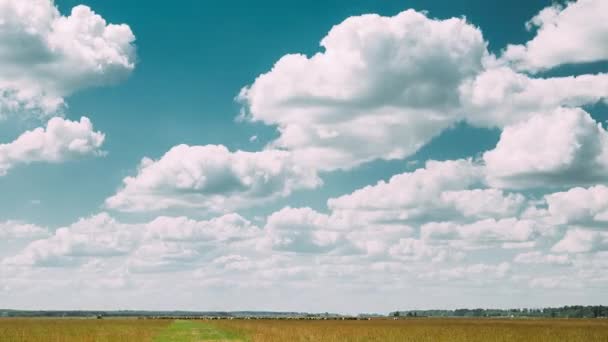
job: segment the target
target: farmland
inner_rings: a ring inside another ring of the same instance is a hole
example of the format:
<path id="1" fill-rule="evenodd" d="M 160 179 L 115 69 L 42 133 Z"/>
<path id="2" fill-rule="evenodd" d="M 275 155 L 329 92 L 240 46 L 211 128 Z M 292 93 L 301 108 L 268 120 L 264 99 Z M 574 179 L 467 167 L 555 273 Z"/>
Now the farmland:
<path id="1" fill-rule="evenodd" d="M 101 320 L 77 318 L 70 319 L 32 318 L 12 318 L 8 319 L 0 319 L 0 341 L 5 342 L 47 341 L 58 342 L 74 342 L 78 341 L 91 342 L 119 342 L 142 341 L 150 341 L 168 327 L 171 322 L 164 320 L 113 319 Z"/>
<path id="2" fill-rule="evenodd" d="M 89 341 L 140 341 L 163 342 L 214 341 L 417 341 L 534 341 L 540 342 L 551 341 L 566 341 L 579 342 L 608 341 L 608 320 L 604 319 L 470 319 L 426 318 L 393 320 L 389 319 L 379 319 L 358 321 L 326 320 L 247 320 L 243 319 L 225 320 L 170 320 L 148 319 L 33 319 L 0 319 L 0 341 L 7 342 L 51 341 L 55 342 Z"/>

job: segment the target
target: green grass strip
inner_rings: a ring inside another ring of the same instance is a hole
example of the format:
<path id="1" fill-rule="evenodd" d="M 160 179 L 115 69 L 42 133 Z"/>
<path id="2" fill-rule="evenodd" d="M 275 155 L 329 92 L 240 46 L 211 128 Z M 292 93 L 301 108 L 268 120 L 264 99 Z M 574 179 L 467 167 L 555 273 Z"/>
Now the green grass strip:
<path id="1" fill-rule="evenodd" d="M 176 320 L 171 325 L 161 332 L 162 333 L 153 340 L 156 342 L 176 342 L 221 341 L 246 341 L 246 339 L 239 335 L 233 332 L 221 330 L 210 324 L 202 321 Z"/>

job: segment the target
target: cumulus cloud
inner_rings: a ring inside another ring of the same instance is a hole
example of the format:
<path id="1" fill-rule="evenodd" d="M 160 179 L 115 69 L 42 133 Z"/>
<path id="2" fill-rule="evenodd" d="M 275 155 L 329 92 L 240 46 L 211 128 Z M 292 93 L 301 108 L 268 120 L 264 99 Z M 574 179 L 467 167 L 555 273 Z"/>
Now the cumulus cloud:
<path id="1" fill-rule="evenodd" d="M 393 176 L 388 182 L 380 181 L 376 185 L 364 187 L 346 195 L 328 200 L 328 207 L 333 210 L 334 214 L 352 223 L 363 222 L 375 225 L 392 222 L 402 222 L 417 223 L 442 220 L 471 221 L 487 218 L 504 218 L 517 216 L 522 212 L 527 204 L 527 200 L 523 195 L 486 187 L 484 183 L 484 166 L 471 160 L 463 160 L 428 161 L 423 168 Z"/>
<path id="2" fill-rule="evenodd" d="M 516 72 L 510 68 L 502 66 L 490 66 L 476 77 L 463 82 L 459 88 L 462 105 L 465 109 L 467 122 L 475 126 L 500 128 L 525 121 L 537 113 L 549 113 L 561 106 L 566 107 L 576 107 L 597 103 L 608 98 L 608 74 L 602 73 L 591 75 L 545 78 L 533 78 L 525 74 Z"/>
<path id="3" fill-rule="evenodd" d="M 46 127 L 41 127 L 24 133 L 11 143 L 0 144 L 0 176 L 5 175 L 9 170 L 17 165 L 41 162 L 56 163 L 89 155 L 102 155 L 100 148 L 106 136 L 102 133 L 94 130 L 91 121 L 84 116 L 78 121 L 71 121 L 56 116 L 48 122 Z"/>
<path id="4" fill-rule="evenodd" d="M 121 224 L 107 214 L 103 213 L 85 219 L 81 219 L 70 226 L 57 229 L 53 235 L 45 239 L 39 239 L 29 244 L 22 252 L 15 256 L 4 260 L 2 264 L 28 266 L 62 266 L 79 264 L 85 257 L 107 257 L 125 255 L 132 249 L 139 233 L 136 228 Z"/>
<path id="5" fill-rule="evenodd" d="M 230 214 L 207 220 L 198 221 L 182 217 L 159 217 L 147 223 L 125 223 L 117 220 L 105 212 L 90 217 L 81 219 L 71 225 L 57 229 L 50 237 L 40 236 L 38 240 L 32 242 L 16 255 L 4 259 L 2 265 L 41 267 L 69 267 L 87 265 L 98 258 L 126 258 L 125 265 L 130 269 L 136 272 L 160 271 L 181 268 L 192 265 L 179 265 L 187 261 L 193 262 L 225 246 L 246 240 L 250 240 L 261 236 L 261 230 L 237 214 Z"/>
<path id="6" fill-rule="evenodd" d="M 294 53 L 282 57 L 269 72 L 258 77 L 255 82 L 241 91 L 239 98 L 248 119 L 278 126 L 280 137 L 270 145 L 292 150 L 301 162 L 323 170 L 346 169 L 373 159 L 398 159 L 410 155 L 460 118 L 458 87 L 462 81 L 477 74 L 482 68 L 482 59 L 488 53 L 481 32 L 463 19 L 433 20 L 416 11 L 409 10 L 392 17 L 369 15 L 351 17 L 333 27 L 320 43 L 324 50 L 310 57 Z"/>
<path id="7" fill-rule="evenodd" d="M 608 135 L 601 125 L 596 122 L 584 110 L 576 108 L 559 108 L 550 113 L 540 113 L 526 121 L 505 128 L 495 149 L 484 153 L 483 158 L 485 162 L 489 183 L 495 186 L 515 188 L 540 187 L 563 187 L 575 185 L 586 185 L 606 180 L 608 168 Z"/>
<path id="8" fill-rule="evenodd" d="M 440 199 L 443 204 L 448 207 L 452 207 L 461 213 L 466 217 L 485 218 L 491 218 L 510 217 L 517 216 L 523 209 L 527 201 L 523 195 L 515 193 L 505 193 L 503 190 L 491 189 L 479 189 L 455 191 L 445 191 L 440 194 Z"/>
<path id="9" fill-rule="evenodd" d="M 236 241 L 254 237 L 258 234 L 259 229 L 250 222 L 238 214 L 232 213 L 202 221 L 194 220 L 183 216 L 175 217 L 162 216 L 157 218 L 146 224 L 146 237 L 150 239 L 158 239 L 163 241 L 176 242 L 222 241 L 227 242 L 232 241 Z"/>
<path id="10" fill-rule="evenodd" d="M 287 195 L 297 189 L 310 189 L 319 186 L 321 182 L 315 171 L 301 166 L 293 160 L 289 152 L 274 150 L 266 150 L 259 152 L 229 151 L 226 147 L 219 145 L 195 146 L 179 145 L 172 148 L 158 160 L 143 158 L 136 175 L 123 180 L 124 186 L 113 196 L 106 200 L 106 207 L 114 209 L 133 212 L 151 210 L 160 210 L 178 208 L 195 208 L 213 212 L 223 212 L 239 207 L 251 206 L 260 202 Z"/>
<path id="11" fill-rule="evenodd" d="M 425 204 L 436 202 L 443 192 L 454 190 L 462 190 L 481 183 L 482 173 L 480 167 L 470 160 L 463 160 L 443 161 L 444 162 L 428 160 L 424 168 L 420 168 L 414 171 L 395 175 L 388 182 L 382 181 L 372 186 L 367 186 L 350 194 L 328 200 L 328 206 L 333 210 L 360 209 L 386 209 L 395 208 L 416 210 Z"/>
<path id="12" fill-rule="evenodd" d="M 608 250 L 608 233 L 605 232 L 578 228 L 574 228 L 567 231 L 564 237 L 558 243 L 553 246 L 552 251 L 558 253 L 584 253 L 602 251 Z"/>
<path id="13" fill-rule="evenodd" d="M 608 59 L 608 50 L 606 46 L 608 42 L 608 24 L 604 14 L 608 12 L 608 3 L 603 0 L 577 0 L 569 3 L 565 6 L 555 4 L 542 10 L 526 24 L 528 30 L 536 29 L 535 37 L 523 45 L 509 45 L 504 53 L 503 58 L 513 64 L 517 69 L 535 72 L 545 70 L 562 64 L 592 62 Z"/>
<path id="14" fill-rule="evenodd" d="M 608 220 L 608 188 L 604 185 L 598 185 L 587 188 L 573 188 L 566 191 L 549 194 L 544 197 L 547 204 L 547 209 L 550 215 L 560 224 L 591 224 L 595 222 L 606 223 Z"/>
<path id="15" fill-rule="evenodd" d="M 44 115 L 55 113 L 64 105 L 64 97 L 69 95 L 80 89 L 115 82 L 125 77 L 134 69 L 135 59 L 134 36 L 129 26 L 108 24 L 104 19 L 86 6 L 75 6 L 69 16 L 62 16 L 51 0 L 0 0 L 0 118 L 10 113 L 26 111 Z"/>
<path id="16" fill-rule="evenodd" d="M 490 219 L 482 220 L 469 224 L 459 224 L 452 222 L 433 222 L 423 225 L 420 229 L 420 235 L 422 239 L 430 242 L 437 241 L 450 241 L 459 242 L 456 244 L 466 248 L 485 248 L 495 246 L 510 242 L 522 242 L 533 241 L 542 233 L 542 229 L 537 222 L 530 220 L 519 220 L 515 218 L 509 218 L 500 220 Z"/>
<path id="17" fill-rule="evenodd" d="M 344 243 L 343 234 L 335 228 L 337 227 L 331 224 L 328 216 L 317 212 L 309 208 L 293 208 L 287 207 L 270 215 L 267 220 L 265 228 L 266 236 L 261 242 L 261 247 L 268 245 L 275 249 L 302 253 L 327 252 L 339 247 Z"/>
<path id="18" fill-rule="evenodd" d="M 0 239 L 6 241 L 16 240 L 19 239 L 30 240 L 42 238 L 48 236 L 49 232 L 47 228 L 38 226 L 33 224 L 26 223 L 18 221 L 10 221 L 0 222 Z"/>

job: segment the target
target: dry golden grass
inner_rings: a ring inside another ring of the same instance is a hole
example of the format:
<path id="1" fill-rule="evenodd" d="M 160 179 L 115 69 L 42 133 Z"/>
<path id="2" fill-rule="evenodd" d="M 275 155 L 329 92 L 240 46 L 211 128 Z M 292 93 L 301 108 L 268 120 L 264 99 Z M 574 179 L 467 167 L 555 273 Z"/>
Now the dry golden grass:
<path id="1" fill-rule="evenodd" d="M 185 328 L 193 327 L 221 332 L 223 334 L 170 334 L 172 320 L 102 319 L 0 319 L 0 342 L 7 342 L 78 342 L 82 341 L 86 342 L 191 341 L 209 340 L 210 336 L 242 336 L 241 340 L 254 342 L 261 341 L 267 342 L 310 341 L 320 342 L 329 341 L 415 341 L 419 342 L 434 341 L 468 342 L 523 341 L 539 342 L 558 341 L 581 342 L 608 341 L 608 319 L 527 319 L 448 319 L 430 318 L 421 319 L 354 321 L 308 321 L 274 320 L 238 320 L 183 322 Z"/>
<path id="2" fill-rule="evenodd" d="M 608 341 L 608 320 L 604 319 L 589 320 L 579 319 L 543 319 L 449 319 L 429 318 L 423 319 L 354 321 L 297 321 L 249 320 L 215 321 L 211 323 L 222 329 L 231 330 L 248 337 L 250 341 L 280 342 L 289 341 L 397 341 L 404 342 L 408 341 L 425 342 L 447 341 L 456 342 L 464 341 L 471 342 L 525 341 L 536 342 L 561 341 L 580 342 Z"/>
<path id="3" fill-rule="evenodd" d="M 0 342 L 106 342 L 119 342 L 150 341 L 172 322 L 168 320 L 109 319 L 51 319 L 42 318 L 38 319 L 0 319 Z"/>

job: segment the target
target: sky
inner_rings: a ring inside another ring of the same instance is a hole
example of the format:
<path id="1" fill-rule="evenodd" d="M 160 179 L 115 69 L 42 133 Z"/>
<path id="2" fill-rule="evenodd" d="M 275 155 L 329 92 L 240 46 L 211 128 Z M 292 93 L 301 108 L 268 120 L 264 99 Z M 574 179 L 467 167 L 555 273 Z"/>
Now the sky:
<path id="1" fill-rule="evenodd" d="M 416 309 L 475 307 L 498 308 L 605 304 L 608 297 L 608 136 L 608 2 L 602 0 L 497 2 L 488 7 L 487 1 L 380 0 L 283 2 L 277 1 L 148 1 L 144 7 L 136 0 L 0 0 L 0 307 L 23 309 L 275 310 L 356 313 Z"/>

